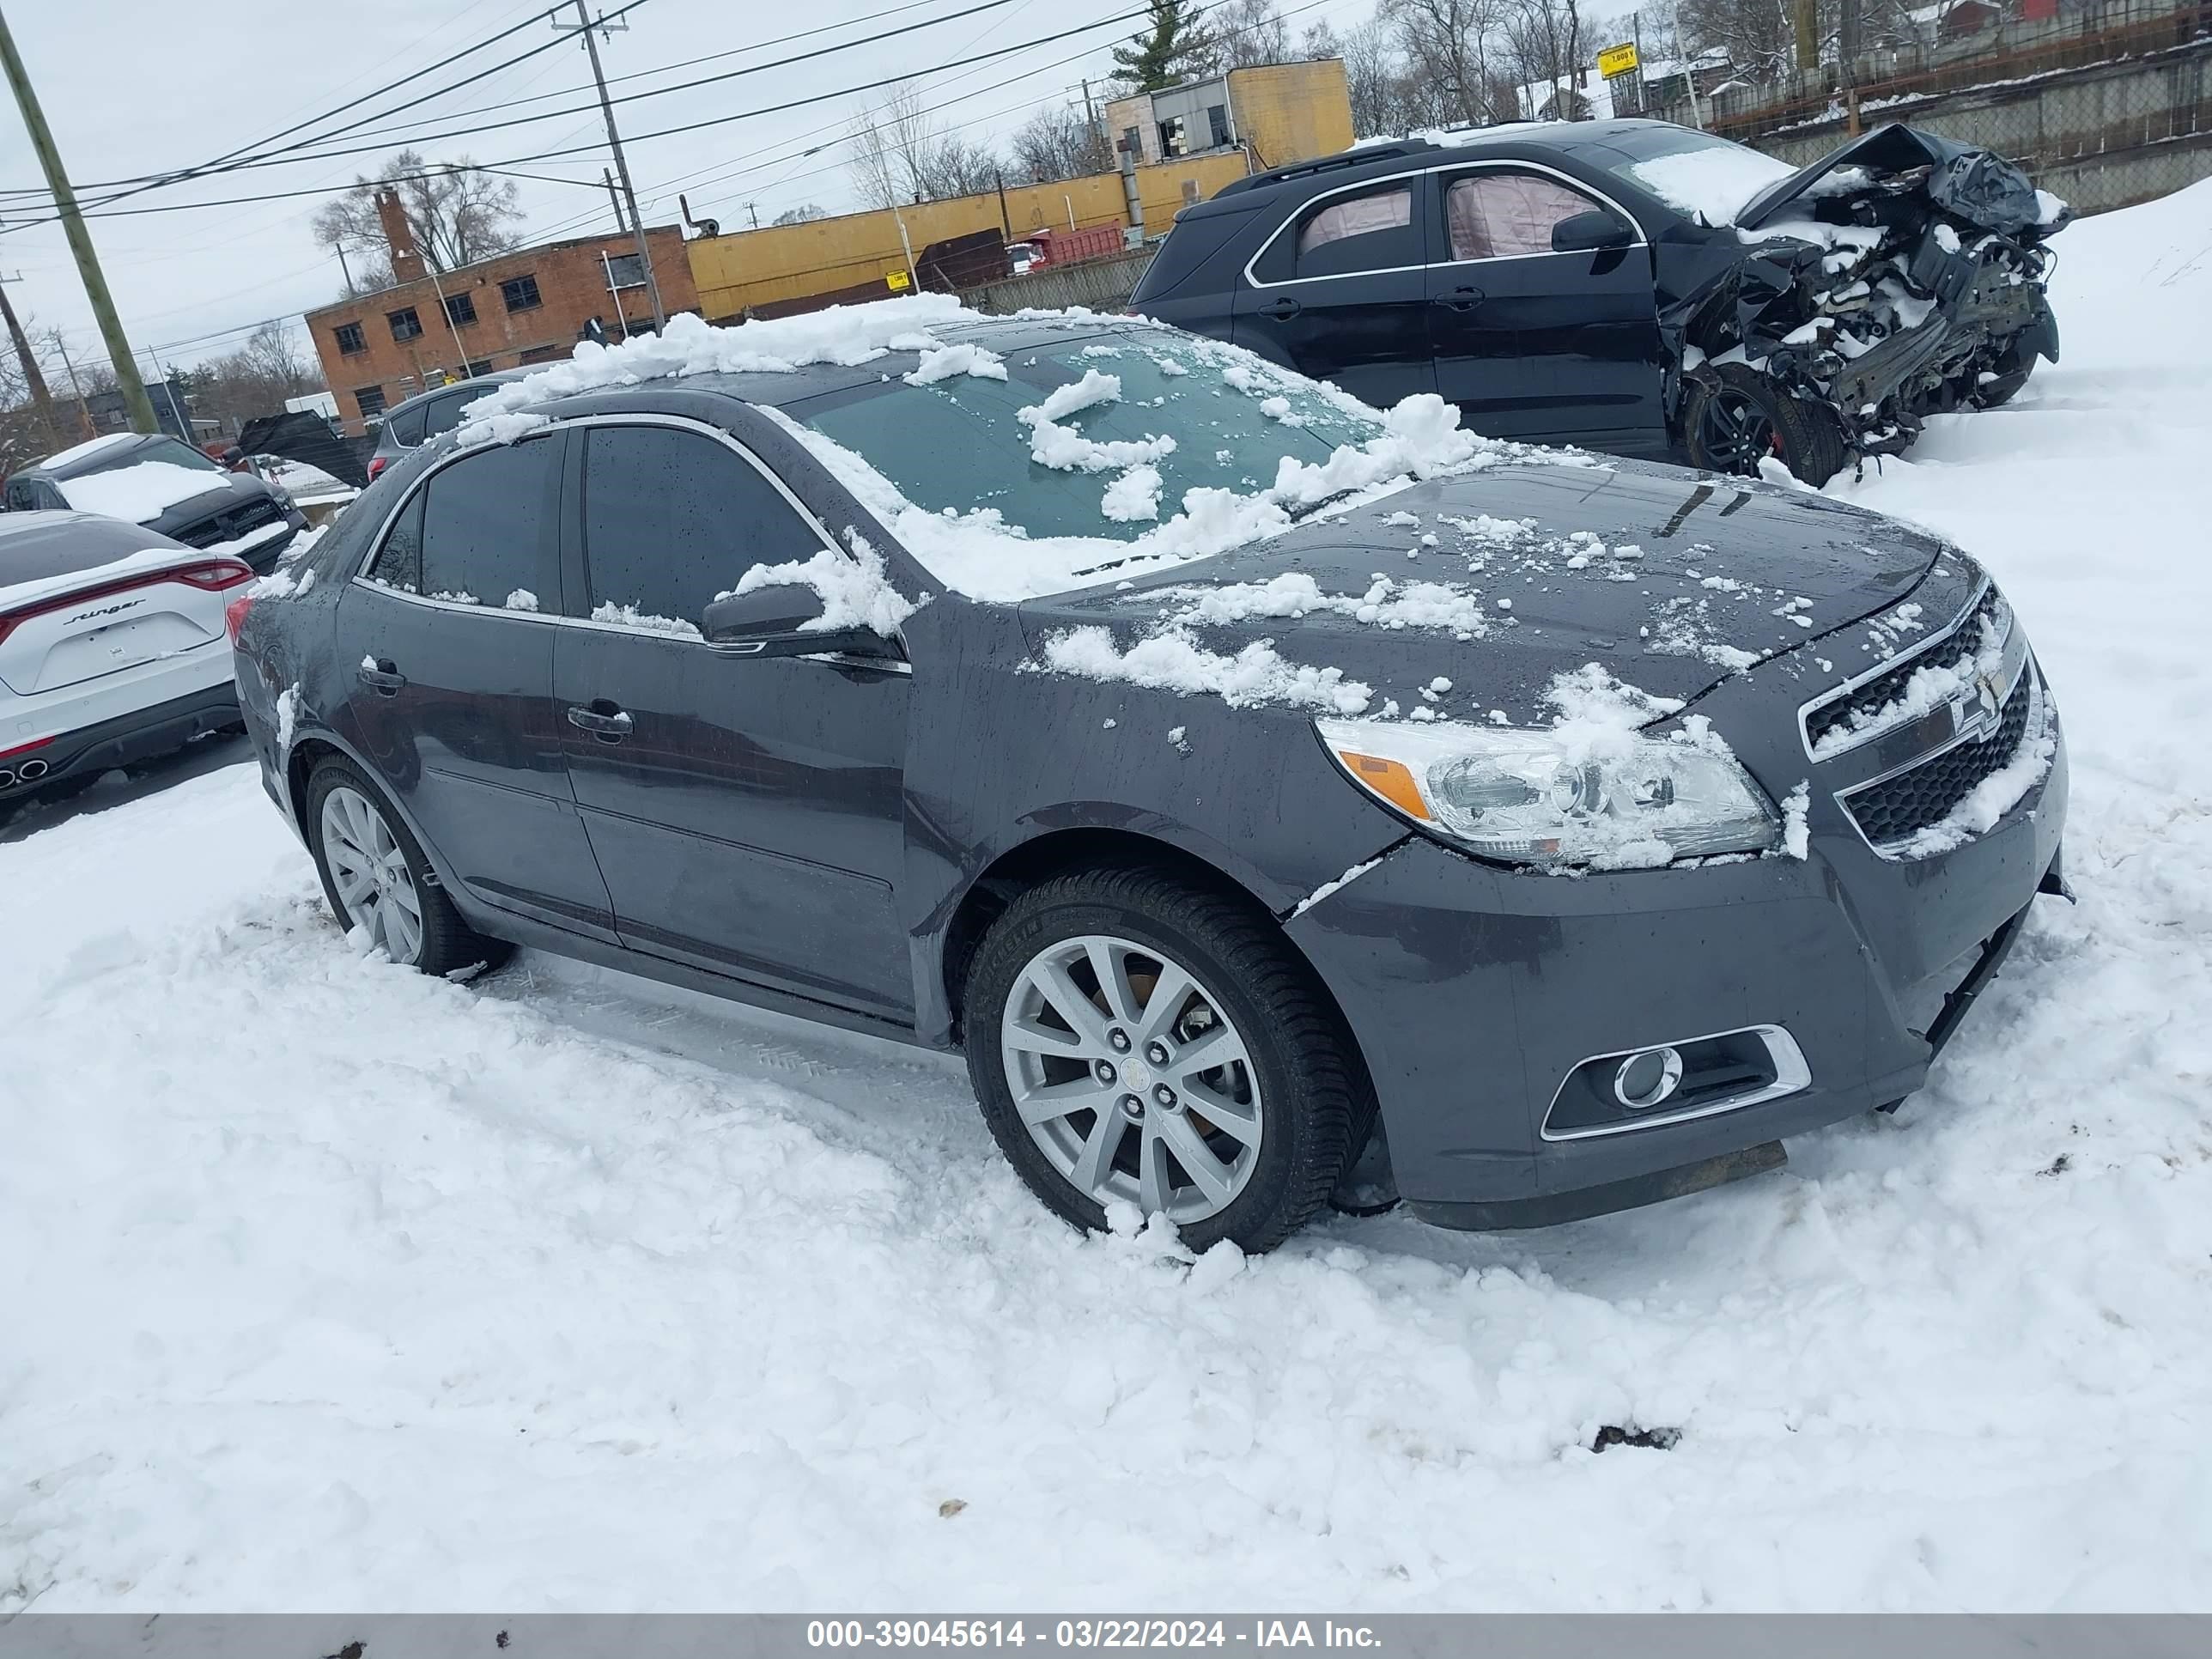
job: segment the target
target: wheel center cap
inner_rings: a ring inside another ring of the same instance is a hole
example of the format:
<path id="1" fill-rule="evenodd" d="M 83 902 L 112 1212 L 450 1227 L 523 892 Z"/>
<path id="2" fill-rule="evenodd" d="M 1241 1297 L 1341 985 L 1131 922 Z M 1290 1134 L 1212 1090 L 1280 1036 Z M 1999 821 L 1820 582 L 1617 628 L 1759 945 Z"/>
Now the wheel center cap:
<path id="1" fill-rule="evenodd" d="M 1140 1093 L 1150 1089 L 1155 1081 L 1153 1071 L 1141 1059 L 1132 1057 L 1121 1061 L 1120 1066 L 1121 1079 L 1127 1087 Z"/>

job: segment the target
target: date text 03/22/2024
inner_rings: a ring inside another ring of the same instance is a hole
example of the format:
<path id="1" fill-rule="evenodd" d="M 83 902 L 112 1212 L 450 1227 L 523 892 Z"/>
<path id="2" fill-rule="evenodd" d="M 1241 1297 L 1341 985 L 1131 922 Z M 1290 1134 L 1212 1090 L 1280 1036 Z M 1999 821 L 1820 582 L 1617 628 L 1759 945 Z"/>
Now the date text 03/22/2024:
<path id="1" fill-rule="evenodd" d="M 1303 1618 L 1237 1620 L 1204 1619 L 1113 1618 L 1043 1620 L 939 1618 L 919 1620 L 817 1620 L 807 1623 L 806 1644 L 814 1649 L 890 1649 L 1024 1648 L 1030 1644 L 1057 1650 L 1116 1649 L 1380 1649 L 1381 1638 L 1370 1626 Z"/>

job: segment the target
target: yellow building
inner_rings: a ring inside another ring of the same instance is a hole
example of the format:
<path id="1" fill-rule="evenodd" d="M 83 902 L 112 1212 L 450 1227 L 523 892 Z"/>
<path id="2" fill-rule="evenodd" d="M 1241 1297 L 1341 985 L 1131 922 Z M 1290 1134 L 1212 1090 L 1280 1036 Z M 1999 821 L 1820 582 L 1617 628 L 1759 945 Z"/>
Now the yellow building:
<path id="1" fill-rule="evenodd" d="M 1109 101 L 1104 109 L 1109 141 L 1133 143 L 1145 162 L 1157 163 L 1234 146 L 1249 153 L 1254 170 L 1262 171 L 1346 150 L 1354 139 L 1344 64 L 1336 58 L 1230 70 L 1223 76 Z"/>
<path id="2" fill-rule="evenodd" d="M 684 245 L 702 314 L 711 321 L 902 292 L 910 265 L 930 244 L 994 228 L 1015 241 L 1042 229 L 1084 229 L 1128 224 L 1122 177 L 1110 173 L 989 193 L 694 239 Z M 1343 64 L 1334 59 L 1236 70 L 1212 80 L 1107 103 L 1106 133 L 1116 143 L 1132 137 L 1141 161 L 1135 172 L 1146 237 L 1166 233 L 1177 212 L 1248 173 L 1342 150 L 1352 143 L 1352 129 Z"/>

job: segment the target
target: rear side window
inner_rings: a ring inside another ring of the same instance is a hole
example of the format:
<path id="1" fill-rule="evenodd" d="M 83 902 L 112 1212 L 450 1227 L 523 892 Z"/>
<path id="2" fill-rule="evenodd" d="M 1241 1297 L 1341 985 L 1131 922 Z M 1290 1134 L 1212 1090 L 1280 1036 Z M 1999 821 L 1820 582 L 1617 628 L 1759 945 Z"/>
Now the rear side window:
<path id="1" fill-rule="evenodd" d="M 1601 208 L 1596 200 L 1546 175 L 1499 171 L 1474 174 L 1453 180 L 1445 194 L 1445 209 L 1451 260 L 1462 261 L 1551 252 L 1553 228 L 1560 222 Z"/>
<path id="2" fill-rule="evenodd" d="M 384 432 L 392 441 L 404 447 L 415 447 L 423 441 L 427 404 L 423 402 L 398 411 L 388 416 Z"/>
<path id="3" fill-rule="evenodd" d="M 583 516 L 592 618 L 682 633 L 696 631 L 708 605 L 752 566 L 806 559 L 823 548 L 823 540 L 760 471 L 729 447 L 699 433 L 637 425 L 595 428 L 586 434 Z"/>
<path id="4" fill-rule="evenodd" d="M 370 579 L 407 592 L 461 603 L 536 610 L 544 581 L 548 490 L 556 446 L 541 439 L 473 453 L 434 473 L 394 520 L 367 573 Z"/>
<path id="5" fill-rule="evenodd" d="M 1275 281 L 1351 274 L 1421 264 L 1422 239 L 1413 212 L 1413 181 L 1396 181 L 1359 193 L 1330 198 L 1305 209 L 1269 249 L 1260 273 L 1264 280 Z"/>
<path id="6" fill-rule="evenodd" d="M 489 393 L 492 388 L 471 386 L 459 393 L 430 399 L 425 406 L 427 416 L 424 425 L 424 438 L 434 437 L 453 429 L 460 423 L 462 414 L 469 404 Z"/>

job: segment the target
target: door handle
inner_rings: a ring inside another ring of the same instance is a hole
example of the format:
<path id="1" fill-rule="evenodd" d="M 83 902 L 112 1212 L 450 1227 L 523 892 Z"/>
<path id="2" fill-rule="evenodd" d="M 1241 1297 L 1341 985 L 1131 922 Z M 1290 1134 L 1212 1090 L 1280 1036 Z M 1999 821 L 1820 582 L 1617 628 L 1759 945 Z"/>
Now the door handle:
<path id="1" fill-rule="evenodd" d="M 630 715 L 605 699 L 598 699 L 591 705 L 569 707 L 566 712 L 568 721 L 580 729 L 591 732 L 601 742 L 617 743 L 632 732 L 634 723 Z"/>
<path id="2" fill-rule="evenodd" d="M 1463 286 L 1434 299 L 1433 303 L 1455 311 L 1471 311 L 1482 304 L 1486 297 L 1483 290 L 1478 288 Z"/>
<path id="3" fill-rule="evenodd" d="M 1255 308 L 1255 314 L 1273 319 L 1280 320 L 1287 319 L 1298 314 L 1303 307 L 1297 300 L 1285 296 L 1267 302 Z"/>
<path id="4" fill-rule="evenodd" d="M 364 659 L 357 671 L 357 678 L 361 683 L 374 689 L 380 695 L 389 697 L 396 695 L 407 683 L 404 676 L 398 672 L 392 660 Z"/>

